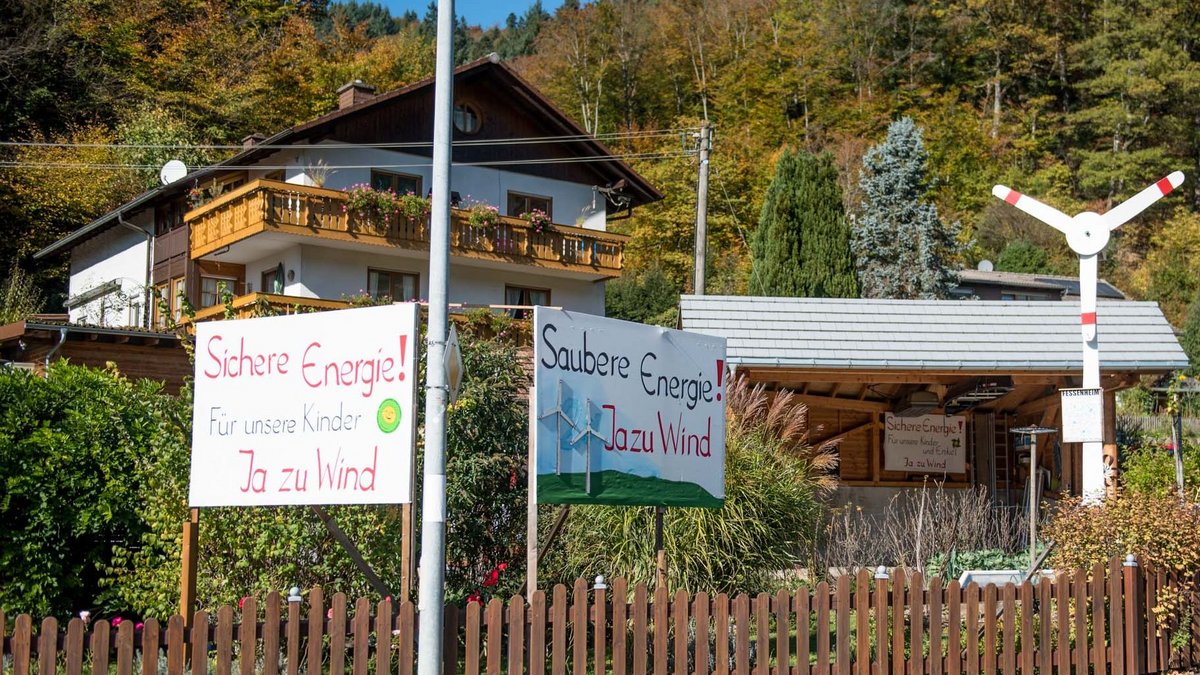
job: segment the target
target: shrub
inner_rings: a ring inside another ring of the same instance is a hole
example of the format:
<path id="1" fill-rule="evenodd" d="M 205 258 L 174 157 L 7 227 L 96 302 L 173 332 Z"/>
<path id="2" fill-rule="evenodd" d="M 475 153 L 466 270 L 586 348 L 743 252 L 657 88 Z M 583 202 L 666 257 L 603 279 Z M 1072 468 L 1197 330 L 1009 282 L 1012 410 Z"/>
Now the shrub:
<path id="1" fill-rule="evenodd" d="M 995 507 L 986 489 L 981 486 L 970 489 L 950 489 L 935 481 L 925 483 L 920 490 L 906 490 L 894 496 L 882 513 L 872 514 L 852 505 L 831 509 L 827 513 L 817 540 L 813 546 L 815 568 L 895 566 L 923 569 L 958 552 L 997 550 L 1006 555 L 1020 555 L 1025 546 L 1024 521 L 1016 511 Z"/>
<path id="2" fill-rule="evenodd" d="M 664 542 L 668 563 L 668 586 L 673 589 L 734 593 L 772 590 L 778 582 L 778 573 L 796 566 L 804 543 L 810 539 L 820 511 L 819 499 L 837 483 L 829 473 L 836 464 L 836 456 L 826 448 L 810 448 L 804 441 L 807 430 L 807 408 L 794 403 L 790 394 L 782 391 L 769 398 L 764 390 L 739 379 L 731 383 L 727 395 L 726 500 L 722 509 L 686 508 L 667 509 L 664 518 Z M 573 506 L 560 547 L 549 555 L 544 569 L 546 581 L 567 583 L 576 577 L 623 576 L 634 582 L 655 582 L 654 508 L 644 507 Z"/>
<path id="3" fill-rule="evenodd" d="M 25 371 L 0 368 L 0 519 L 0 565 L 4 580 L 0 585 L 0 605 L 6 612 L 64 616 L 82 609 L 119 609 L 123 603 L 111 590 L 112 580 L 121 573 L 123 558 L 113 548 L 139 540 L 148 530 L 143 516 L 149 494 L 154 490 L 150 475 L 161 452 L 186 455 L 189 439 L 178 423 L 187 413 L 174 398 L 163 394 L 159 384 L 146 381 L 131 382 L 114 371 L 87 369 L 59 361 L 52 365 L 45 379 Z"/>
<path id="4" fill-rule="evenodd" d="M 1133 494 L 1150 495 L 1158 497 L 1177 496 L 1174 453 L 1170 443 L 1162 444 L 1144 444 L 1123 456 L 1120 477 L 1122 485 Z M 1192 501 L 1200 501 L 1200 447 L 1197 443 L 1185 440 L 1183 445 L 1184 481 L 1186 497 Z"/>
<path id="5" fill-rule="evenodd" d="M 1055 567 L 1066 569 L 1089 569 L 1097 563 L 1106 563 L 1113 557 L 1133 553 L 1141 563 L 1167 572 L 1183 572 L 1175 592 L 1164 594 L 1155 612 L 1163 616 L 1175 613 L 1196 592 L 1195 573 L 1200 567 L 1200 508 L 1175 497 L 1125 491 L 1116 498 L 1102 504 L 1085 505 L 1079 500 L 1066 501 L 1054 515 L 1044 533 L 1046 538 L 1057 544 L 1050 560 Z"/>

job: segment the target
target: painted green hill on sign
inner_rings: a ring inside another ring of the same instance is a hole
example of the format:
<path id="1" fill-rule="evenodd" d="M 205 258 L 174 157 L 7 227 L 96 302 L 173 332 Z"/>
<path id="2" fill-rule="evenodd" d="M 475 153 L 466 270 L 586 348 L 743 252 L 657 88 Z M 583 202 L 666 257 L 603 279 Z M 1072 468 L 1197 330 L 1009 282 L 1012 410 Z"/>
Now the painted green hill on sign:
<path id="1" fill-rule="evenodd" d="M 702 487 L 693 483 L 640 476 L 608 470 L 591 473 L 591 494 L 584 491 L 586 473 L 538 474 L 537 495 L 539 503 L 674 506 L 721 508 L 724 500 L 714 496 Z"/>

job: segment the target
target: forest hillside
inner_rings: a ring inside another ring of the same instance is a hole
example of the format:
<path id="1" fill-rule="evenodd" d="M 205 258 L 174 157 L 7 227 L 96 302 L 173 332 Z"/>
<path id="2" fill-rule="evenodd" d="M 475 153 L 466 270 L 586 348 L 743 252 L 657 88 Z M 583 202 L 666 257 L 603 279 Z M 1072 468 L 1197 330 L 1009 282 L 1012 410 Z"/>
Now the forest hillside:
<path id="1" fill-rule="evenodd" d="M 1003 269 L 1075 274 L 1075 261 L 1059 235 L 998 202 L 989 190 L 1002 182 L 1069 212 L 1106 209 L 1172 171 L 1184 170 L 1189 182 L 1145 215 L 1122 228 L 1104 256 L 1100 274 L 1136 298 L 1157 300 L 1177 327 L 1200 284 L 1200 4 L 1190 0 L 936 0 L 928 3 L 891 0 L 603 0 L 586 4 L 570 1 L 551 14 L 537 4 L 493 30 L 458 23 L 458 62 L 496 52 L 588 130 L 622 153 L 667 196 L 613 226 L 634 236 L 626 257 L 633 278 L 644 272 L 676 291 L 689 291 L 697 169 L 695 130 L 706 119 L 715 129 L 711 168 L 709 293 L 745 293 L 749 286 L 751 242 L 779 156 L 795 150 L 830 154 L 850 220 L 861 205 L 859 172 L 864 155 L 899 117 L 911 117 L 923 132 L 929 157 L 931 196 L 943 221 L 958 223 L 957 265 L 970 266 L 987 257 Z M 175 156 L 194 166 L 220 160 L 250 132 L 268 134 L 335 108 L 335 88 L 357 77 L 385 91 L 432 73 L 435 11 L 397 16 L 372 3 L 306 0 L 15 0 L 0 5 L 0 279 L 17 265 L 33 274 L 53 308 L 65 289 L 63 260 L 33 261 L 30 254 L 156 182 L 158 166 Z"/>

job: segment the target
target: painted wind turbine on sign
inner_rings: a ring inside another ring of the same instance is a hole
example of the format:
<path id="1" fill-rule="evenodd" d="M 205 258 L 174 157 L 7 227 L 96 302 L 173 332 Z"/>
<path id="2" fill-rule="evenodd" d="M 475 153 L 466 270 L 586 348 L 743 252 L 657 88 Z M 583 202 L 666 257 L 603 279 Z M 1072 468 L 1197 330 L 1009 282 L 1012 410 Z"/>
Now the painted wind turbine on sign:
<path id="1" fill-rule="evenodd" d="M 1080 263 L 1080 313 L 1082 333 L 1083 388 L 1100 388 L 1100 374 L 1096 308 L 1098 255 L 1109 242 L 1111 232 L 1149 207 L 1183 183 L 1185 175 L 1177 170 L 1103 215 L 1092 212 L 1083 212 L 1072 217 L 1035 199 L 1002 185 L 996 185 L 992 191 L 994 195 L 1064 234 L 1071 249 L 1078 255 Z M 1104 497 L 1106 479 L 1111 470 L 1105 463 L 1102 442 L 1084 442 L 1083 447 L 1083 478 L 1082 493 L 1085 501 L 1096 502 Z"/>
<path id="2" fill-rule="evenodd" d="M 571 429 L 576 429 L 575 425 L 572 419 L 563 409 L 563 383 L 561 379 L 557 381 L 556 404 L 554 408 L 545 411 L 539 416 L 539 420 L 553 417 L 555 420 L 555 443 L 556 447 L 555 464 L 555 471 L 556 475 L 561 474 L 561 450 L 562 424 L 564 420 Z"/>
<path id="3" fill-rule="evenodd" d="M 593 410 L 597 410 L 589 397 L 584 408 L 585 422 L 583 428 L 575 427 L 577 432 L 570 442 L 573 447 L 580 439 L 586 437 L 585 444 L 585 484 L 584 493 L 591 494 L 591 469 L 592 463 L 591 440 L 594 436 L 606 444 L 611 440 L 600 434 L 592 425 Z"/>

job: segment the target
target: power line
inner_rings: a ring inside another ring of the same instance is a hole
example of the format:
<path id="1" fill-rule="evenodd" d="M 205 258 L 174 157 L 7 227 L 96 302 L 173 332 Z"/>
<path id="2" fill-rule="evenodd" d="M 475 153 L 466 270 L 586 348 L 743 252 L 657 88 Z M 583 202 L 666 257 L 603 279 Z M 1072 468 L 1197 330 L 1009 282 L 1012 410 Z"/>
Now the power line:
<path id="1" fill-rule="evenodd" d="M 632 153 L 591 157 L 497 160 L 473 162 L 455 162 L 453 166 L 466 167 L 479 167 L 595 163 L 619 161 L 628 159 L 641 160 L 669 159 L 687 157 L 684 152 Z M 15 169 L 82 169 L 105 170 L 158 170 L 161 166 L 148 164 L 111 163 L 34 162 L 12 161 L 0 161 L 0 168 Z M 395 164 L 321 164 L 320 169 L 327 170 L 429 168 L 432 162 Z M 297 168 L 296 165 L 268 165 L 264 164 L 234 165 L 217 163 L 196 169 L 191 173 L 216 169 L 242 169 L 279 170 Z"/>
<path id="2" fill-rule="evenodd" d="M 453 145 L 459 147 L 497 147 L 513 145 L 528 145 L 598 141 L 631 140 L 651 140 L 664 137 L 672 137 L 680 133 L 692 131 L 696 128 L 680 128 L 645 131 L 615 132 L 593 135 L 574 135 L 523 137 L 508 139 L 484 139 L 455 141 Z M 43 141 L 0 141 L 0 147 L 80 149 L 201 150 L 247 150 L 246 146 L 239 144 L 189 144 L 185 143 L 167 144 L 78 143 Z M 320 150 L 429 148 L 433 143 L 420 141 L 416 142 L 375 143 L 341 143 L 324 145 L 260 144 L 252 145 L 252 149 L 284 150 L 289 149 Z"/>

